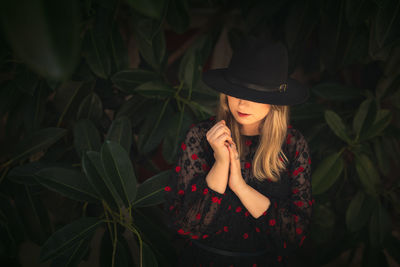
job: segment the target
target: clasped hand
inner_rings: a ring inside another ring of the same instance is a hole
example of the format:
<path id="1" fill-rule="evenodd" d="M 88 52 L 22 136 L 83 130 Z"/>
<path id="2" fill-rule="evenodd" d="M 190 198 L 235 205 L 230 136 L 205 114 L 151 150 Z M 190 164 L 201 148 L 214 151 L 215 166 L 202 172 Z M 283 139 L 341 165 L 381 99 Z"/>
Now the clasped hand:
<path id="1" fill-rule="evenodd" d="M 227 147 L 229 151 L 230 162 L 229 175 L 228 185 L 231 189 L 231 190 L 235 192 L 237 190 L 244 187 L 246 184 L 242 176 L 239 156 L 236 145 L 232 141 Z"/>

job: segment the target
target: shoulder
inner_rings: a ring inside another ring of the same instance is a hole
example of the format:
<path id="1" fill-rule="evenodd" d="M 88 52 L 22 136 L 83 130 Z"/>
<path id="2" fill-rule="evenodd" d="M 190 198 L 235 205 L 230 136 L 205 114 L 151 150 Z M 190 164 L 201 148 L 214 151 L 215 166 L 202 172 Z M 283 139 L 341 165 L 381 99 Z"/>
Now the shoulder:
<path id="1" fill-rule="evenodd" d="M 216 120 L 215 116 L 212 116 L 208 118 L 198 122 L 191 125 L 187 131 L 186 137 L 192 136 L 197 137 L 200 139 L 201 139 L 206 136 L 206 133 L 215 125 L 216 121 Z"/>
<path id="2" fill-rule="evenodd" d="M 302 151 L 307 150 L 308 152 L 308 143 L 305 137 L 299 129 L 292 127 L 294 126 L 289 126 L 287 132 L 286 140 L 285 145 L 286 151 L 287 151 L 291 154 L 299 155 L 297 154 L 299 153 L 301 149 Z"/>
<path id="3" fill-rule="evenodd" d="M 290 146 L 295 146 L 303 142 L 307 142 L 306 138 L 304 136 L 300 130 L 296 128 L 291 125 L 289 125 L 287 131 L 286 144 Z"/>

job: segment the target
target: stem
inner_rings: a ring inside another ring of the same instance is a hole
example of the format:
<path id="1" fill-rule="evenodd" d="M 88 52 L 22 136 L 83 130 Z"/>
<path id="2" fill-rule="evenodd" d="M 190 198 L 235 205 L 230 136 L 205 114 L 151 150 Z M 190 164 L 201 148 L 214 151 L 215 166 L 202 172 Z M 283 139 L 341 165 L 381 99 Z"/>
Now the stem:
<path id="1" fill-rule="evenodd" d="M 113 242 L 114 239 L 113 238 L 111 228 L 110 222 L 111 222 L 108 215 L 107 209 L 107 205 L 103 200 L 103 203 L 104 213 L 107 220 L 107 225 L 109 232 L 111 241 Z"/>
<path id="2" fill-rule="evenodd" d="M 113 247 L 112 262 L 112 267 L 114 267 L 115 263 L 115 257 L 117 246 L 117 239 L 118 241 L 117 232 L 117 225 L 114 221 L 114 233 L 115 239 L 114 237 Z"/>

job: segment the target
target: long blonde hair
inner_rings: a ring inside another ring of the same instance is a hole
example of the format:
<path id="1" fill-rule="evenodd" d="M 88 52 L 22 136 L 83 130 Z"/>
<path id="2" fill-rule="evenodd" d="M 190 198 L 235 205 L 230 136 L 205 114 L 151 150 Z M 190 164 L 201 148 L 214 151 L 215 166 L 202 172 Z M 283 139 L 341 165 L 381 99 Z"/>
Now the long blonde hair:
<path id="1" fill-rule="evenodd" d="M 254 177 L 260 181 L 267 179 L 269 179 L 275 182 L 279 180 L 281 171 L 283 171 L 288 163 L 288 159 L 281 149 L 282 145 L 285 140 L 289 121 L 289 106 L 285 106 L 271 105 L 271 109 L 266 116 L 260 123 L 259 127 L 260 135 L 260 139 L 259 144 L 254 156 L 252 164 L 252 169 Z M 220 99 L 217 111 L 217 121 L 224 120 L 231 131 L 232 137 L 237 147 L 240 157 L 243 158 L 245 146 L 243 138 L 240 133 L 240 124 L 235 120 L 230 111 L 226 94 L 220 93 Z"/>

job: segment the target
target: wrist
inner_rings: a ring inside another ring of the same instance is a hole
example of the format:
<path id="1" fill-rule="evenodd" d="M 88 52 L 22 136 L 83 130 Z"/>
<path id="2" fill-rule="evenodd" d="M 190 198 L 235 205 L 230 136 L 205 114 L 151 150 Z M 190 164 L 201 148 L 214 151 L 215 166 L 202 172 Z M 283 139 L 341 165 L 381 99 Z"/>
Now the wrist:
<path id="1" fill-rule="evenodd" d="M 234 185 L 230 186 L 232 191 L 238 196 L 241 195 L 246 194 L 247 191 L 248 193 L 249 188 L 248 184 L 243 180 L 242 181 Z"/>

